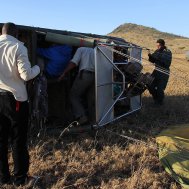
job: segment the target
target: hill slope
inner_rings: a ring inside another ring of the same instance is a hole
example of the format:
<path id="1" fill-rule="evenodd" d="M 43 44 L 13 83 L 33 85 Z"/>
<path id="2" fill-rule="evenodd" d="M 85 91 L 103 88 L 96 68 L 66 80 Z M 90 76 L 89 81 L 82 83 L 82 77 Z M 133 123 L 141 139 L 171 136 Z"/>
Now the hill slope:
<path id="1" fill-rule="evenodd" d="M 153 28 L 147 27 L 140 25 L 129 23 L 126 24 L 123 24 L 118 27 L 112 31 L 112 32 L 108 35 L 121 37 L 130 42 L 138 44 L 138 45 L 147 47 L 151 49 L 156 49 L 156 43 L 157 39 L 162 38 L 165 40 L 167 45 L 173 52 L 178 53 L 184 53 L 189 50 L 189 38 L 183 37 L 176 35 L 164 32 L 158 31 L 157 29 Z"/>
<path id="2" fill-rule="evenodd" d="M 152 35 L 159 38 L 175 38 L 175 37 L 179 38 L 183 38 L 183 37 L 176 35 L 164 32 L 162 32 L 154 28 L 152 28 L 140 25 L 129 23 L 127 24 L 125 24 L 121 25 L 114 30 L 113 31 L 112 33 L 116 33 L 123 32 L 121 33 L 126 32 L 124 33 L 130 32 L 134 32 L 140 34 L 145 34 L 143 33 L 147 34 Z"/>

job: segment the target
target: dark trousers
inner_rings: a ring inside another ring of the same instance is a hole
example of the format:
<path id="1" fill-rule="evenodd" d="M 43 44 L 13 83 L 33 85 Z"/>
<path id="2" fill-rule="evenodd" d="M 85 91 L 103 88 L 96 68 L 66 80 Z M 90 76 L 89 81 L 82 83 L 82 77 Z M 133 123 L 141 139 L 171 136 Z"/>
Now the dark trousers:
<path id="1" fill-rule="evenodd" d="M 10 141 L 14 165 L 14 169 L 13 171 L 15 179 L 15 181 L 23 180 L 27 177 L 27 173 L 29 168 L 29 156 L 27 146 L 27 141 L 28 121 L 28 117 L 29 111 L 28 106 L 28 102 L 19 102 L 19 103 L 14 99 L 13 95 L 0 93 L 0 181 L 3 182 L 7 182 L 10 178 L 10 174 L 8 162 L 8 142 L 10 138 Z"/>
<path id="2" fill-rule="evenodd" d="M 152 83 L 148 88 L 150 93 L 151 93 L 154 100 L 156 104 L 162 104 L 164 99 L 164 91 L 167 85 L 167 84 L 169 77 L 169 76 L 163 73 L 161 73 L 155 70 L 152 74 L 152 75 L 154 78 L 154 79 Z"/>

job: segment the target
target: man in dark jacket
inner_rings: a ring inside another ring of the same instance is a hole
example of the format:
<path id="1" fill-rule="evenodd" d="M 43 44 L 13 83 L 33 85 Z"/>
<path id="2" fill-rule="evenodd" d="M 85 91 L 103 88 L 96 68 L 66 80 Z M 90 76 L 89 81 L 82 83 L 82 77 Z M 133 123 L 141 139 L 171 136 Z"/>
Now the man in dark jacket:
<path id="1" fill-rule="evenodd" d="M 149 57 L 149 61 L 155 64 L 155 69 L 152 74 L 152 75 L 154 78 L 153 82 L 152 83 L 149 87 L 149 91 L 152 95 L 155 103 L 157 105 L 161 105 L 163 104 L 164 96 L 164 91 L 167 85 L 167 84 L 169 77 L 169 68 L 171 64 L 172 58 L 172 54 L 170 50 L 169 51 L 165 45 L 165 41 L 162 39 L 158 39 L 157 42 L 157 49 L 153 54 L 149 53 L 148 55 Z"/>

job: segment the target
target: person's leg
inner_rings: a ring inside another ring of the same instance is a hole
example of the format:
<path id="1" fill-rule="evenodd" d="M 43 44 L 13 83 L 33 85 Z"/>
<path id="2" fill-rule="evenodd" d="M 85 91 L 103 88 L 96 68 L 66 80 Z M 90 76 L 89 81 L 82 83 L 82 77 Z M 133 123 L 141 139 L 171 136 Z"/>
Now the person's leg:
<path id="1" fill-rule="evenodd" d="M 74 115 L 77 119 L 77 117 L 85 116 L 86 114 L 85 109 L 83 105 L 82 100 L 83 95 L 87 92 L 88 88 L 91 86 L 94 81 L 94 74 L 92 73 L 87 73 L 83 72 L 82 75 L 82 77 L 76 77 L 76 78 L 73 84 L 70 94 L 70 99 Z"/>
<path id="2" fill-rule="evenodd" d="M 20 105 L 19 111 L 15 114 L 17 114 L 17 121 L 15 125 L 13 125 L 12 132 L 12 149 L 13 153 L 14 169 L 14 173 L 15 185 L 20 185 L 24 184 L 27 177 L 27 175 L 29 168 L 29 155 L 27 147 L 27 141 L 28 121 L 28 102 L 21 102 Z"/>
<path id="3" fill-rule="evenodd" d="M 0 114 L 0 183 L 3 184 L 8 183 L 10 180 L 10 175 L 8 161 L 8 141 L 9 131 L 11 124 L 10 120 L 6 117 L 4 115 Z"/>
<path id="4" fill-rule="evenodd" d="M 164 91 L 167 85 L 168 79 L 168 77 L 164 76 L 162 76 L 159 80 L 158 84 L 157 85 L 157 103 L 161 105 L 163 104 L 164 98 L 165 94 L 164 96 Z"/>
<path id="5" fill-rule="evenodd" d="M 157 84 L 158 82 L 156 78 L 154 78 L 154 79 L 150 86 L 148 86 L 148 89 L 153 98 L 154 102 L 158 101 L 157 100 Z"/>

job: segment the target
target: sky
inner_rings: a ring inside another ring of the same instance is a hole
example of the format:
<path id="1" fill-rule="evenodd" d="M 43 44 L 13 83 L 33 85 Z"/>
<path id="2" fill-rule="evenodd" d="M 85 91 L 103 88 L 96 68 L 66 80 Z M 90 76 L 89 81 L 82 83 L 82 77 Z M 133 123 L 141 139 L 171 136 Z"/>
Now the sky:
<path id="1" fill-rule="evenodd" d="M 1 1 L 0 8 L 1 6 L 0 15 L 0 23 L 10 22 L 14 22 L 15 24 L 55 29 L 97 34 L 106 35 L 122 24 L 127 23 L 132 23 L 155 28 L 161 31 L 179 35 L 189 37 L 189 0 L 161 0 L 157 1 L 151 0 L 50 0 L 11 0 Z"/>

